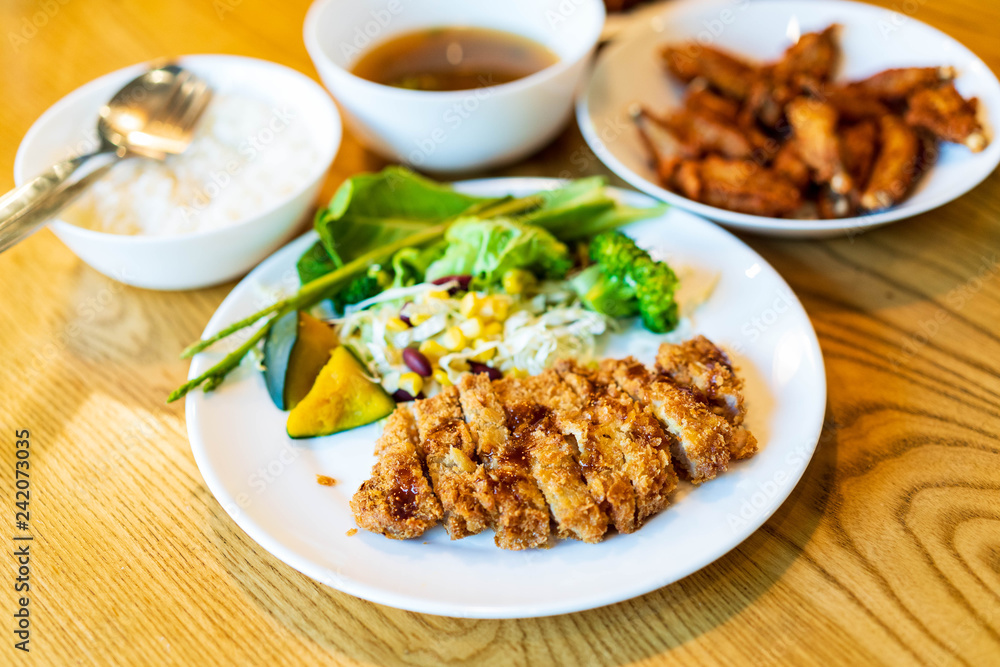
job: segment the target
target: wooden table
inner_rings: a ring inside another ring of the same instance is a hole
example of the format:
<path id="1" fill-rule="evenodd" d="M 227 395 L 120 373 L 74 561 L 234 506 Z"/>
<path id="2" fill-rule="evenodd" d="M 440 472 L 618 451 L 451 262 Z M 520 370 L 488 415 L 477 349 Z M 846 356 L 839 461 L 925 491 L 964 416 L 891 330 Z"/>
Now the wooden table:
<path id="1" fill-rule="evenodd" d="M 146 664 L 625 663 L 732 664 L 851 663 L 1000 664 L 1000 213 L 1000 175 L 995 174 L 968 195 L 932 213 L 851 239 L 811 242 L 745 239 L 785 276 L 804 303 L 820 336 L 829 378 L 827 420 L 815 457 L 793 494 L 761 529 L 719 561 L 669 587 L 607 608 L 537 620 L 473 621 L 431 617 L 380 607 L 325 587 L 292 570 L 251 541 L 225 514 L 201 479 L 188 446 L 182 405 L 163 402 L 188 372 L 177 351 L 197 336 L 232 284 L 188 293 L 160 293 L 128 288 L 94 272 L 45 231 L 0 258 L 0 314 L 3 535 L 0 664 Z M 6 0 L 0 10 L 3 43 L 0 47 L 0 189 L 12 188 L 11 169 L 17 144 L 34 119 L 61 96 L 100 74 L 156 56 L 205 52 L 244 54 L 280 62 L 316 76 L 300 39 L 307 1 L 187 0 L 123 3 L 106 0 Z M 13 498 L 16 429 L 31 430 L 30 657 L 15 651 L 12 614 L 16 609 Z M 986 0 L 917 0 L 897 5 L 962 41 L 1000 71 L 1000 4 Z M 605 172 L 571 128 L 542 154 L 502 174 L 579 175 Z M 383 165 L 348 136 L 329 178 L 324 198 L 348 175 Z"/>

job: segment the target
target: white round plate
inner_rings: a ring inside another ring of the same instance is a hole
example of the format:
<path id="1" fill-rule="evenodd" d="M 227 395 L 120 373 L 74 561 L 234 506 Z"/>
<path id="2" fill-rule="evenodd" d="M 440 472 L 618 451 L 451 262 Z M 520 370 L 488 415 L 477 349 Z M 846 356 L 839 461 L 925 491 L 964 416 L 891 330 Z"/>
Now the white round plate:
<path id="1" fill-rule="evenodd" d="M 825 412 L 825 374 L 819 345 L 808 317 L 786 283 L 762 258 L 721 228 L 676 208 L 661 217 L 626 228 L 644 247 L 664 252 L 671 262 L 719 273 L 715 294 L 695 313 L 694 328 L 735 353 L 733 358 L 747 380 L 748 422 L 763 446 L 757 457 L 734 465 L 729 473 L 697 489 L 683 483 L 674 503 L 633 535 L 613 534 L 596 546 L 567 540 L 547 550 L 513 552 L 497 549 L 489 532 L 452 543 L 440 525 L 416 540 L 396 541 L 363 531 L 347 535 L 355 526 L 348 500 L 371 470 L 378 424 L 314 440 L 293 441 L 285 435 L 286 415 L 272 404 L 260 373 L 246 363 L 213 393 L 192 392 L 186 399 L 186 418 L 194 456 L 209 488 L 237 524 L 261 546 L 292 567 L 338 590 L 388 606 L 431 614 L 481 618 L 531 617 L 574 612 L 624 600 L 672 583 L 721 557 L 757 529 L 791 492 L 813 454 Z M 316 238 L 311 232 L 276 253 L 245 278 L 224 301 L 205 329 L 206 336 L 272 302 L 274 289 L 295 289 L 295 261 Z M 557 181 L 542 179 L 498 179 L 461 184 L 461 190 L 487 196 L 522 195 L 556 186 Z M 636 328 L 609 341 L 606 356 L 633 354 L 650 363 L 662 338 Z M 190 368 L 192 378 L 220 359 L 221 352 L 197 355 Z M 642 194 L 620 192 L 625 202 L 646 207 L 653 202 Z M 317 484 L 317 474 L 337 479 L 335 487 Z"/>
<path id="2" fill-rule="evenodd" d="M 767 235 L 803 238 L 853 234 L 929 211 L 962 195 L 984 180 L 1000 162 L 1000 141 L 993 141 L 985 151 L 975 154 L 962 145 L 942 144 L 938 161 L 903 202 L 887 210 L 863 216 L 832 220 L 801 220 L 773 218 L 737 213 L 699 203 L 660 187 L 629 114 L 639 102 L 654 110 L 677 108 L 683 100 L 683 87 L 668 79 L 657 53 L 662 44 L 698 41 L 759 61 L 773 61 L 792 43 L 787 34 L 816 31 L 836 22 L 843 26 L 839 41 L 843 53 L 838 79 L 857 80 L 891 67 L 952 65 L 959 71 L 956 86 L 963 95 L 980 98 L 980 113 L 990 137 L 1000 125 L 1000 81 L 976 55 L 950 37 L 910 16 L 878 7 L 842 0 L 698 0 L 666 3 L 657 15 L 642 14 L 640 21 L 619 35 L 601 54 L 577 103 L 577 119 L 590 149 L 614 172 L 639 190 L 735 229 Z"/>

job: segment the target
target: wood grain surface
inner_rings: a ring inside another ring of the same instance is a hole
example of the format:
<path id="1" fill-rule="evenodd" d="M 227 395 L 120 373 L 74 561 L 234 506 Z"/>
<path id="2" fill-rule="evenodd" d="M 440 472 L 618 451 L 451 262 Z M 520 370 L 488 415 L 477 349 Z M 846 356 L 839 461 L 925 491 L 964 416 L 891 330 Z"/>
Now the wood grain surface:
<path id="1" fill-rule="evenodd" d="M 995 174 L 965 197 L 934 212 L 854 238 L 804 242 L 745 238 L 793 285 L 819 332 L 829 377 L 828 417 L 815 458 L 792 495 L 766 524 L 733 552 L 672 586 L 607 608 L 538 620 L 474 621 L 429 617 L 378 606 L 329 589 L 293 571 L 247 538 L 215 502 L 198 473 L 187 442 L 182 404 L 167 405 L 163 399 L 187 374 L 176 354 L 196 337 L 233 284 L 193 292 L 159 293 L 125 287 L 86 267 L 47 230 L 0 256 L 0 476 L 0 538 L 5 544 L 0 561 L 0 665 L 379 664 L 871 664 L 1000 665 L 1000 175 Z M 133 4 L 108 0 L 6 0 L 0 4 L 0 190 L 9 189 L 16 146 L 34 119 L 63 95 L 100 74 L 156 56 L 208 52 L 243 54 L 273 60 L 316 76 L 300 39 L 305 0 L 158 0 Z M 13 476 L 15 429 L 30 429 L 32 448 L 31 652 L 14 650 Z M 1000 71 L 1000 3 L 984 0 L 911 0 L 896 8 L 955 36 Z M 572 127 L 540 154 L 499 174 L 576 176 L 604 172 Z M 384 164 L 348 136 L 325 186 L 325 199 L 346 176 Z"/>

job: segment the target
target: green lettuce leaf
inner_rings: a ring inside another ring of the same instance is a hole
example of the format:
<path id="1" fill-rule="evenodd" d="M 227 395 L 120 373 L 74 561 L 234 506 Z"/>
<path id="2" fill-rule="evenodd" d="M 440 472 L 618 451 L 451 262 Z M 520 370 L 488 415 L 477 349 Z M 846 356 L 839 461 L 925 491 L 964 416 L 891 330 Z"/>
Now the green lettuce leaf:
<path id="1" fill-rule="evenodd" d="M 479 218 L 470 217 L 457 220 L 444 235 L 447 245 L 442 256 L 427 267 L 425 279 L 432 280 L 451 275 L 472 275 L 476 284 L 485 285 L 500 281 L 504 273 L 513 269 L 526 269 L 543 278 L 562 278 L 572 266 L 572 259 L 567 247 L 544 229 L 511 218 L 501 217 L 484 220 Z"/>

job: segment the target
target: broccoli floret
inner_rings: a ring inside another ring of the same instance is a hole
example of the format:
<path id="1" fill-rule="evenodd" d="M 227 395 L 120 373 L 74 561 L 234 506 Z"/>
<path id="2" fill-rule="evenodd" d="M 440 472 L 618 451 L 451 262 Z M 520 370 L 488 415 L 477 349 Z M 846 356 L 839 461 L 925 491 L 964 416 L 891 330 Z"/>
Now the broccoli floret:
<path id="1" fill-rule="evenodd" d="M 620 278 L 606 275 L 598 264 L 593 264 L 579 273 L 570 280 L 570 284 L 579 296 L 586 307 L 596 312 L 617 318 L 629 317 L 638 314 L 638 303 L 634 289 Z"/>
<path id="2" fill-rule="evenodd" d="M 350 283 L 331 298 L 334 307 L 338 313 L 343 313 L 345 306 L 358 303 L 381 293 L 392 281 L 392 274 L 376 265 L 371 267 L 367 273 L 354 279 Z"/>
<path id="3" fill-rule="evenodd" d="M 647 252 L 637 247 L 633 240 L 620 232 L 610 231 L 595 236 L 590 245 L 590 256 L 606 277 L 616 279 L 633 289 L 643 323 L 651 332 L 664 333 L 674 329 L 678 322 L 678 310 L 674 295 L 678 282 L 677 276 L 666 263 L 654 261 Z"/>

